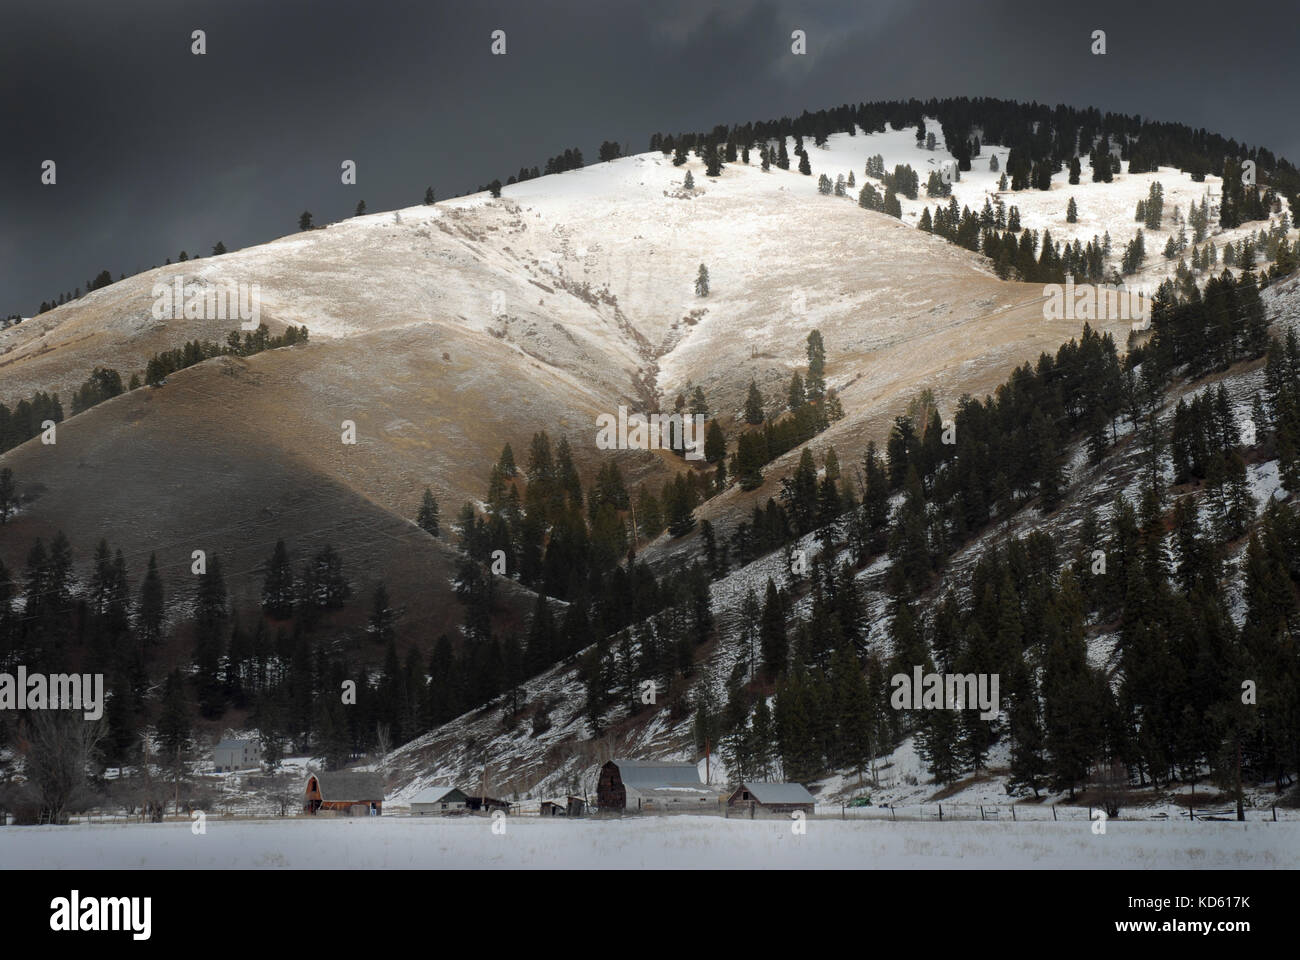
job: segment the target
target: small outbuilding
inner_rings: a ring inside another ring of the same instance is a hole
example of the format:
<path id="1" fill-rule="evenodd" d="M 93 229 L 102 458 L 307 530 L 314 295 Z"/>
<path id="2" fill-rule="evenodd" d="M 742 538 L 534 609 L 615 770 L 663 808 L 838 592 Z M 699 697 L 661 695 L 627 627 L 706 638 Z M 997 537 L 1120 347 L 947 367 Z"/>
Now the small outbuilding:
<path id="1" fill-rule="evenodd" d="M 729 808 L 783 814 L 799 811 L 811 816 L 815 808 L 815 799 L 801 783 L 742 782 L 727 800 Z"/>
<path id="2" fill-rule="evenodd" d="M 322 811 L 331 811 L 350 816 L 381 815 L 384 798 L 383 778 L 377 774 L 353 771 L 309 772 L 304 791 L 303 810 L 313 814 Z"/>
<path id="3" fill-rule="evenodd" d="M 467 796 L 457 788 L 449 786 L 433 786 L 425 789 L 410 801 L 410 811 L 412 815 L 439 815 L 463 813 L 466 809 Z"/>
<path id="4" fill-rule="evenodd" d="M 541 817 L 548 817 L 567 816 L 567 805 L 557 801 L 552 801 L 549 800 L 540 802 L 540 813 Z"/>
<path id="5" fill-rule="evenodd" d="M 467 809 L 473 812 L 489 812 L 500 810 L 508 814 L 511 804 L 506 801 L 478 794 L 476 795 L 466 795 L 465 805 Z"/>

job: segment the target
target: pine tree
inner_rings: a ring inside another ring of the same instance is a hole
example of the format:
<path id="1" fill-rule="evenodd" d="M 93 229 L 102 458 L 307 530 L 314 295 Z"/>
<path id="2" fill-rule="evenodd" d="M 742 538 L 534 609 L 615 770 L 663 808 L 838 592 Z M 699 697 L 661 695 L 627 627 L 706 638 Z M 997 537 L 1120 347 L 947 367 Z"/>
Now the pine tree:
<path id="1" fill-rule="evenodd" d="M 396 638 L 395 625 L 395 613 L 391 607 L 388 592 L 385 584 L 381 581 L 376 587 L 373 597 L 371 614 L 367 627 L 367 632 L 372 640 L 378 643 L 389 644 L 394 642 Z"/>
<path id="2" fill-rule="evenodd" d="M 726 455 L 726 438 L 717 420 L 709 420 L 709 425 L 706 431 L 704 443 L 704 459 L 713 465 L 722 462 Z"/>
<path id="3" fill-rule="evenodd" d="M 695 290 L 696 296 L 705 297 L 709 295 L 710 286 L 709 273 L 705 264 L 701 263 L 699 269 L 695 283 Z"/>
<path id="4" fill-rule="evenodd" d="M 137 630 L 143 647 L 147 648 L 158 644 L 162 638 L 162 625 L 164 613 L 164 602 L 163 587 L 157 566 L 156 555 L 151 553 L 145 577 L 143 581 L 137 611 Z"/>
<path id="5" fill-rule="evenodd" d="M 12 468 L 0 468 L 0 526 L 6 525 L 9 515 L 18 505 Z M 4 417 L 0 417 L 0 429 L 2 429 Z M 754 388 L 751 380 L 751 397 Z M 0 446 L 5 442 L 0 436 Z M 760 416 L 761 414 L 761 397 L 760 399 Z"/>
<path id="6" fill-rule="evenodd" d="M 304 211 L 299 218 L 299 227 L 300 231 L 305 231 L 313 228 L 312 222 L 313 220 L 312 215 L 309 211 Z"/>
<path id="7" fill-rule="evenodd" d="M 747 396 L 744 411 L 745 422 L 752 425 L 762 424 L 764 417 L 764 398 L 755 381 L 752 377 Z"/>
<path id="8" fill-rule="evenodd" d="M 439 521 L 439 508 L 437 500 L 433 496 L 430 488 L 426 487 L 417 516 L 417 525 L 431 536 L 436 537 L 440 536 Z M 513 466 L 513 458 L 510 462 Z M 503 460 L 505 454 L 503 450 Z"/>
<path id="9" fill-rule="evenodd" d="M 824 376 L 825 358 L 825 349 L 821 335 L 818 330 L 812 330 L 807 338 L 808 373 L 805 383 L 805 394 L 808 401 L 819 401 L 825 393 L 825 380 Z"/>
<path id="10" fill-rule="evenodd" d="M 433 205 L 435 202 L 435 194 L 433 189 L 430 185 L 426 189 L 423 201 L 425 205 Z"/>
<path id="11" fill-rule="evenodd" d="M 183 679 L 179 669 L 174 669 L 167 677 L 161 702 L 161 708 L 157 725 L 157 732 L 160 750 L 167 761 L 173 761 L 178 754 L 183 754 L 190 744 L 191 731 L 188 699 L 185 692 Z"/>
<path id="12" fill-rule="evenodd" d="M 791 411 L 796 411 L 806 403 L 807 399 L 803 380 L 797 370 L 792 376 L 788 392 L 788 406 Z"/>
<path id="13" fill-rule="evenodd" d="M 283 540 L 278 540 L 267 568 L 262 591 L 262 607 L 267 615 L 275 619 L 287 619 L 292 616 L 295 585 L 291 562 Z"/>
<path id="14" fill-rule="evenodd" d="M 774 581 L 769 577 L 759 627 L 759 645 L 764 673 L 770 679 L 774 679 L 785 670 L 788 654 L 788 642 L 783 605 Z"/>
<path id="15" fill-rule="evenodd" d="M 1067 214 L 1066 218 L 1068 223 L 1078 223 L 1078 213 L 1076 204 L 1074 198 L 1070 197 L 1067 206 Z"/>
<path id="16" fill-rule="evenodd" d="M 1097 682 L 1088 664 L 1082 617 L 1082 599 L 1069 571 L 1062 574 L 1060 586 L 1051 606 L 1051 621 L 1054 627 L 1054 639 L 1049 643 L 1045 659 L 1042 684 L 1044 740 L 1049 758 L 1049 769 L 1054 789 L 1069 789 L 1072 799 L 1076 788 L 1087 781 L 1090 766 L 1097 755 L 1101 739 L 1099 721 L 1101 713 L 1096 698 Z"/>

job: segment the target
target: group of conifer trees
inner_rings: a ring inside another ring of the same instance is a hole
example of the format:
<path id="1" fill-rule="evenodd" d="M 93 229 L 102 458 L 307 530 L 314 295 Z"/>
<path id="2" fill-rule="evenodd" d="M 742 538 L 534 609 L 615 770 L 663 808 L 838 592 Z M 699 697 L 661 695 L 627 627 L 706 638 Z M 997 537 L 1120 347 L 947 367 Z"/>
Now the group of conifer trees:
<path id="1" fill-rule="evenodd" d="M 1271 501 L 1259 521 L 1244 470 L 1245 459 L 1276 457 L 1296 416 L 1300 377 L 1300 344 L 1294 334 L 1271 347 L 1266 397 L 1256 397 L 1247 441 L 1223 390 L 1179 404 L 1173 417 L 1134 438 L 1139 447 L 1173 463 L 1175 488 L 1164 487 L 1161 469 L 1146 470 L 1135 500 L 1119 494 L 1106 521 L 1087 511 L 1071 554 L 1063 558 L 1057 537 L 1041 532 L 986 547 L 956 588 L 932 597 L 942 567 L 960 542 L 988 518 L 954 513 L 951 505 L 979 503 L 983 494 L 969 465 L 1016 462 L 1011 456 L 982 457 L 978 446 L 994 437 L 1009 442 L 1025 420 L 1020 403 L 1046 404 L 1063 421 L 1055 458 L 1070 438 L 1089 440 L 1087 408 L 1132 374 L 1119 368 L 1110 344 L 1088 330 L 1083 344 L 1066 344 L 1053 364 L 1045 354 L 1037 374 L 1024 367 L 999 392 L 996 407 L 967 403 L 956 436 L 999 421 L 1004 425 L 948 457 L 926 441 L 943 427 L 932 419 L 916 445 L 902 422 L 892 432 L 888 462 L 869 451 L 860 474 L 862 498 L 837 520 L 832 544 L 863 544 L 861 558 L 837 570 L 817 557 L 806 585 L 797 575 L 785 590 L 769 582 L 765 603 L 747 598 L 735 642 L 741 655 L 721 694 L 710 684 L 696 699 L 696 736 L 720 745 L 736 775 L 766 776 L 779 760 L 785 777 L 806 781 L 836 769 L 863 770 L 911 733 L 932 776 L 945 783 L 983 769 L 995 744 L 1008 743 L 1013 789 L 1074 791 L 1088 784 L 1116 788 L 1211 778 L 1228 792 L 1236 789 L 1239 756 L 1242 777 L 1286 785 L 1300 767 L 1300 661 L 1295 657 L 1296 585 L 1300 580 L 1300 518 L 1293 506 Z M 1001 716 L 983 720 L 976 704 L 962 710 L 893 710 L 889 677 L 917 667 L 929 672 L 1000 675 Z M 855 571 L 885 548 L 891 555 L 890 659 L 884 661 L 863 643 L 865 621 Z M 1234 592 L 1226 560 L 1244 536 L 1245 619 L 1238 628 L 1230 614 Z M 1100 629 L 1116 632 L 1113 661 L 1104 667 L 1089 662 L 1086 637 Z M 791 622 L 789 590 L 812 594 L 811 614 Z M 891 512 L 887 500 L 902 473 L 907 499 Z M 1154 412 L 1148 404 L 1132 412 L 1150 426 Z M 1016 481 L 1026 494 L 1037 485 L 1029 475 Z M 1242 702 L 1246 683 L 1258 692 L 1250 706 Z M 1003 517 L 1015 506 L 1014 498 L 998 508 Z"/>

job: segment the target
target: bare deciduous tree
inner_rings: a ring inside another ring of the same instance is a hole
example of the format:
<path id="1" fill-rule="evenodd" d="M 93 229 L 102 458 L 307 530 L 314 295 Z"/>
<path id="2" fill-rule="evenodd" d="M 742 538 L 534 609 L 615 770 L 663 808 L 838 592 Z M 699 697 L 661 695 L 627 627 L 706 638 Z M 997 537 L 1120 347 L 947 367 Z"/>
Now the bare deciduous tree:
<path id="1" fill-rule="evenodd" d="M 50 823 L 65 823 L 70 812 L 85 808 L 93 802 L 94 795 L 89 784 L 89 770 L 96 757 L 98 745 L 107 731 L 102 720 L 87 721 L 79 713 L 64 711 L 34 711 L 26 718 L 20 742 L 25 758 L 25 772 L 39 799 L 39 820 Z"/>

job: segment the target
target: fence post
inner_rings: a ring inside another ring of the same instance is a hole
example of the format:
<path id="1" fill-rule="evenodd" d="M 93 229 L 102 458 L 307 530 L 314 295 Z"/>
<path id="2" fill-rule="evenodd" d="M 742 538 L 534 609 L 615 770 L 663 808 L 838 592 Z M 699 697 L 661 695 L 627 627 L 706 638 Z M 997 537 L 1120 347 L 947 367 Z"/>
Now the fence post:
<path id="1" fill-rule="evenodd" d="M 941 803 L 938 805 L 939 815 L 939 819 L 942 823 L 943 818 L 943 814 L 942 807 Z"/>
<path id="2" fill-rule="evenodd" d="M 1056 806 L 1054 803 L 1052 806 L 1053 814 L 1053 818 L 1055 822 L 1058 819 L 1057 815 Z"/>
<path id="3" fill-rule="evenodd" d="M 1276 811 L 1276 805 L 1273 805 L 1272 810 L 1272 817 L 1274 822 L 1278 821 L 1277 820 Z"/>
<path id="4" fill-rule="evenodd" d="M 896 821 L 896 818 L 894 810 L 894 806 L 892 803 L 890 806 L 891 817 L 891 821 Z"/>
<path id="5" fill-rule="evenodd" d="M 841 808 L 841 819 L 844 820 L 846 819 L 846 806 L 842 801 Z"/>

